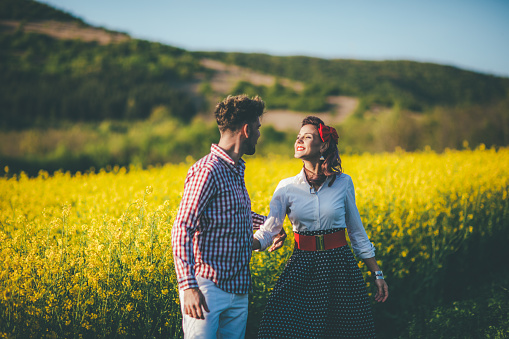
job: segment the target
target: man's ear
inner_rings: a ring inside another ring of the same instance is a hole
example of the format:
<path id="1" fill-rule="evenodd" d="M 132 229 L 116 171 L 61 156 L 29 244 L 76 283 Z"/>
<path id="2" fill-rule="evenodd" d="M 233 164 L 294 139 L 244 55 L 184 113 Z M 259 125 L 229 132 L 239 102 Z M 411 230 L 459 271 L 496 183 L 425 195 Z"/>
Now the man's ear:
<path id="1" fill-rule="evenodd" d="M 249 137 L 250 133 L 250 129 L 248 124 L 244 124 L 241 129 L 241 132 L 243 136 L 247 139 Z"/>

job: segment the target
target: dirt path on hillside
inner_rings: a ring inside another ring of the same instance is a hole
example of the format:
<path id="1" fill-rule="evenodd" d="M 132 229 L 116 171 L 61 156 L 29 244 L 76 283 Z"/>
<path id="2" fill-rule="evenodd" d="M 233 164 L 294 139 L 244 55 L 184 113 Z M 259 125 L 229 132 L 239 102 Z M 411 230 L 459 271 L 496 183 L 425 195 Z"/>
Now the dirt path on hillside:
<path id="1" fill-rule="evenodd" d="M 327 125 L 337 125 L 341 123 L 351 114 L 356 110 L 358 104 L 358 100 L 357 98 L 342 96 L 332 96 L 327 99 L 333 105 L 334 112 L 332 113 L 298 112 L 286 110 L 269 110 L 263 117 L 263 123 L 266 124 L 272 125 L 279 130 L 286 130 L 297 131 L 300 129 L 302 120 L 307 116 L 310 115 L 316 116 L 323 120 Z"/>
<path id="2" fill-rule="evenodd" d="M 222 62 L 205 58 L 199 62 L 205 67 L 214 70 L 215 74 L 211 82 L 212 89 L 217 92 L 222 93 L 227 93 L 232 90 L 235 85 L 240 81 L 246 81 L 258 86 L 262 85 L 267 86 L 272 86 L 276 80 L 275 76 L 263 74 L 240 66 L 226 64 Z M 293 88 L 296 91 L 300 91 L 304 89 L 304 83 L 283 78 L 278 78 L 279 83 L 284 86 Z"/>
<path id="3" fill-rule="evenodd" d="M 216 60 L 206 59 L 202 59 L 201 64 L 205 67 L 214 70 L 216 74 L 209 80 L 213 91 L 218 94 L 216 102 L 220 100 L 230 93 L 239 81 L 246 81 L 256 85 L 272 86 L 276 80 L 283 85 L 293 88 L 296 91 L 301 91 L 304 87 L 303 83 L 260 73 L 249 69 L 234 65 L 229 65 Z M 288 110 L 269 110 L 263 117 L 263 123 L 272 125 L 279 130 L 290 130 L 294 131 L 299 130 L 302 119 L 308 115 L 314 115 L 319 117 L 328 124 L 339 124 L 355 111 L 358 105 L 358 99 L 353 97 L 341 96 L 329 96 L 326 101 L 332 106 L 332 113 L 297 112 Z M 209 119 L 212 115 L 207 115 Z"/>

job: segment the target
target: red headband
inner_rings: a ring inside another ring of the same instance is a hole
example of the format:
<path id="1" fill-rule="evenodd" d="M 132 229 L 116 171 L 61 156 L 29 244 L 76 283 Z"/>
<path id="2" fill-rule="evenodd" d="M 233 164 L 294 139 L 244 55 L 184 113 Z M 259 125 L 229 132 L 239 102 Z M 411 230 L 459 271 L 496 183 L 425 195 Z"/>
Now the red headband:
<path id="1" fill-rule="evenodd" d="M 319 134 L 323 142 L 326 142 L 331 138 L 337 145 L 339 137 L 335 128 L 326 126 L 322 124 L 320 124 L 319 129 Z"/>

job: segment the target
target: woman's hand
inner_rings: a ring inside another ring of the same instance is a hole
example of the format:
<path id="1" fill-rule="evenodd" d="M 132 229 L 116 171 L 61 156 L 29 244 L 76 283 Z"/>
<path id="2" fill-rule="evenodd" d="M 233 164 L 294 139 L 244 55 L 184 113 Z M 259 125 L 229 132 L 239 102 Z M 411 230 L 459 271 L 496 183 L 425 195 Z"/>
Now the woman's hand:
<path id="1" fill-rule="evenodd" d="M 269 248 L 269 252 L 271 252 L 278 249 L 282 247 L 287 236 L 286 232 L 285 231 L 283 227 L 282 229 L 278 235 L 274 238 L 272 246 Z M 261 249 L 261 244 L 259 240 L 255 238 L 253 240 L 252 250 L 257 250 Z"/>
<path id="2" fill-rule="evenodd" d="M 282 247 L 287 236 L 287 235 L 284 228 L 282 228 L 279 234 L 274 238 L 272 246 L 270 247 L 268 251 L 271 252 L 278 249 Z"/>
<path id="3" fill-rule="evenodd" d="M 378 302 L 385 302 L 387 299 L 389 294 L 388 291 L 388 286 L 384 279 L 375 279 L 374 282 L 377 289 L 377 292 L 374 299 Z M 366 265 L 371 272 L 372 277 L 375 278 L 377 271 L 383 278 L 383 274 L 380 269 L 380 268 L 376 262 L 375 257 L 362 259 Z"/>
<path id="4" fill-rule="evenodd" d="M 377 292 L 375 296 L 375 301 L 380 302 L 385 302 L 387 299 L 389 295 L 388 288 L 388 286 L 384 279 L 375 279 L 375 283 L 377 290 Z"/>

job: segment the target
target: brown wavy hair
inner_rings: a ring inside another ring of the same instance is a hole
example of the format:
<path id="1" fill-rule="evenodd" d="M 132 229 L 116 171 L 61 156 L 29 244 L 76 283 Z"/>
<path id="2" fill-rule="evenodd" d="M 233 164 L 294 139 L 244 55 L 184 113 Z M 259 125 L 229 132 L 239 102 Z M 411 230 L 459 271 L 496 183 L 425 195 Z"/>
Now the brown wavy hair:
<path id="1" fill-rule="evenodd" d="M 341 165 L 341 161 L 338 150 L 337 145 L 333 140 L 329 140 L 327 149 L 322 153 L 324 160 L 320 168 L 321 173 L 328 177 L 334 175 L 341 175 L 343 171 Z M 315 116 L 307 116 L 302 122 L 301 126 L 310 125 L 314 125 L 319 131 L 320 124 L 326 125 L 321 119 Z"/>
<path id="2" fill-rule="evenodd" d="M 264 101 L 258 96 L 251 98 L 244 94 L 241 95 L 229 96 L 221 102 L 217 104 L 214 112 L 218 126 L 221 132 L 228 130 L 232 131 L 236 131 L 246 123 L 250 123 L 253 122 L 264 113 L 265 105 Z"/>

